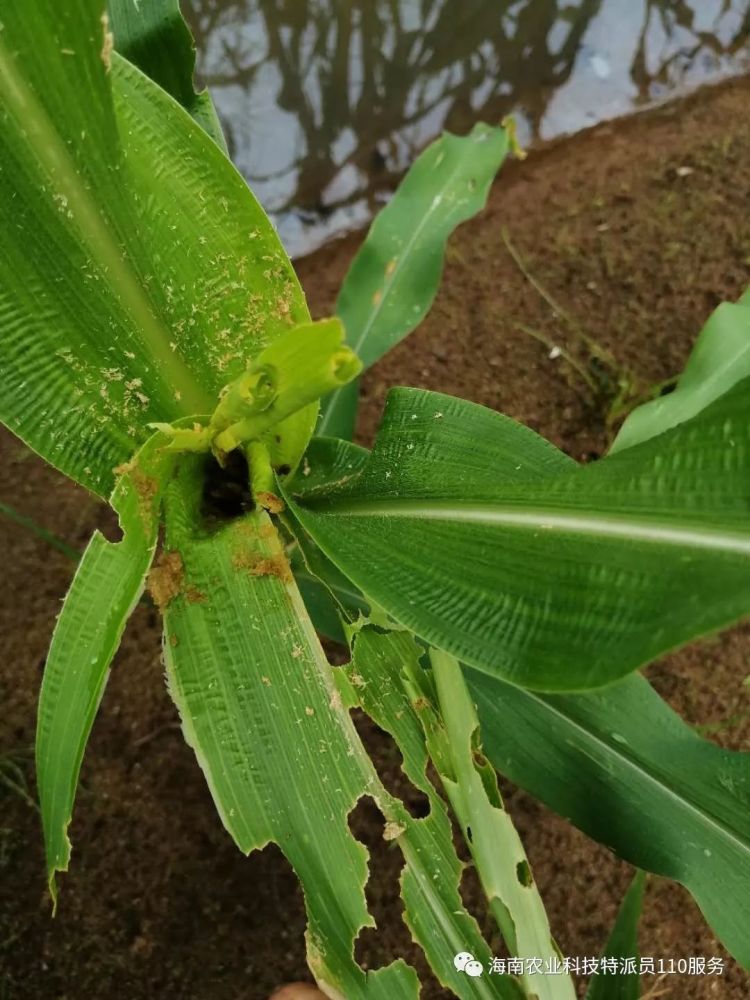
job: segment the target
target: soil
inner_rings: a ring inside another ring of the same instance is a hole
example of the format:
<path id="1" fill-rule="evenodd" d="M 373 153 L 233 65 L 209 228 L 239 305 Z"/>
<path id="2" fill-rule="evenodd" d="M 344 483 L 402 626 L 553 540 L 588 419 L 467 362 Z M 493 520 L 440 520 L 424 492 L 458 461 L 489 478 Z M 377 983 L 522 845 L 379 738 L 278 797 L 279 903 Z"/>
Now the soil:
<path id="1" fill-rule="evenodd" d="M 550 346 L 568 348 L 599 386 L 612 376 L 603 348 L 644 387 L 678 372 L 702 323 L 719 301 L 737 296 L 747 283 L 750 260 L 750 82 L 741 80 L 547 147 L 504 169 L 482 217 L 462 228 L 450 244 L 444 287 L 426 324 L 365 378 L 360 437 L 370 441 L 388 386 L 397 383 L 426 386 L 486 403 L 525 422 L 583 461 L 601 454 L 610 435 L 602 393 L 594 394 L 563 357 L 550 358 Z M 5 518 L 0 520 L 4 562 L 0 624 L 4 654 L 0 670 L 0 1000 L 169 997 L 190 1000 L 263 1000 L 281 982 L 309 978 L 304 963 L 302 899 L 291 870 L 275 847 L 244 859 L 222 829 L 195 759 L 182 740 L 162 679 L 158 612 L 140 605 L 124 638 L 88 749 L 71 833 L 74 846 L 71 873 L 63 877 L 58 917 L 51 919 L 45 887 L 38 814 L 7 778 L 34 794 L 31 753 L 36 698 L 50 632 L 74 567 L 69 559 Z M 519 790 L 506 786 L 507 799 L 527 847 L 561 949 L 568 955 L 596 955 L 604 941 L 632 871 Z M 653 666 L 650 677 L 691 723 L 729 722 L 711 737 L 732 748 L 748 747 L 750 700 L 742 682 L 748 672 L 750 628 L 741 627 Z M 651 879 L 641 933 L 642 952 L 651 956 L 719 955 L 727 961 L 723 977 L 672 977 L 643 985 L 675 1000 L 741 999 L 750 994 L 750 978 L 725 955 L 685 891 L 660 879 Z M 0 497 L 76 547 L 82 548 L 94 527 L 113 528 L 100 504 L 50 470 L 8 433 L 1 436 Z M 377 815 L 365 801 L 356 812 L 356 832 L 375 849 L 368 894 L 380 928 L 361 937 L 356 954 L 371 967 L 415 951 L 399 918 L 396 852 L 385 849 Z M 316 316 L 327 313 L 360 237 L 351 237 L 298 264 Z M 363 727 L 389 785 L 403 790 L 397 756 L 382 733 Z M 570 319 L 553 310 L 515 263 L 503 238 L 503 226 L 528 273 L 551 294 Z M 464 887 L 469 906 L 482 917 L 480 897 L 469 877 Z M 602 345 L 593 361 L 580 332 Z M 444 996 L 433 984 L 423 995 Z"/>

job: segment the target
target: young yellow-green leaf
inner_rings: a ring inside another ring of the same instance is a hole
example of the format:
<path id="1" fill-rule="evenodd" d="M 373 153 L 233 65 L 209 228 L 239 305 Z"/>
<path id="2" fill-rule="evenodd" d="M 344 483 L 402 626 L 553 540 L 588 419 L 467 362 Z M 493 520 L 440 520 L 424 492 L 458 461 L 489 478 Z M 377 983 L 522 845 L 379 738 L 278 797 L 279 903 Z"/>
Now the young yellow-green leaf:
<path id="1" fill-rule="evenodd" d="M 475 923 L 464 910 L 458 889 L 463 865 L 456 855 L 446 805 L 427 776 L 429 740 L 425 736 L 423 720 L 429 708 L 416 678 L 424 672 L 418 663 L 421 651 L 410 634 L 402 631 L 380 633 L 371 628 L 358 630 L 354 641 L 352 662 L 347 668 L 349 702 L 360 705 L 379 727 L 391 734 L 402 753 L 404 774 L 429 799 L 430 813 L 425 819 L 415 821 L 405 809 L 397 823 L 403 830 L 399 843 L 409 840 L 409 856 L 427 859 L 432 870 L 439 873 L 439 878 L 426 880 L 420 865 L 407 863 L 401 881 L 406 921 L 415 940 L 421 945 L 440 981 L 459 996 L 473 995 L 471 978 L 453 964 L 454 954 L 467 952 L 484 966 L 483 978 L 490 987 L 489 995 L 514 998 L 526 995 L 520 983 L 510 976 L 490 973 L 490 952 Z M 444 943 L 444 927 L 448 914 L 458 936 L 451 951 Z M 436 726 L 434 713 L 430 713 L 427 728 Z M 561 987 L 558 997 L 567 997 L 568 993 Z"/>
<path id="2" fill-rule="evenodd" d="M 439 722 L 432 733 L 428 730 L 428 748 L 469 846 L 483 888 L 511 955 L 524 960 L 524 975 L 520 978 L 528 993 L 540 1000 L 575 1000 L 575 989 L 570 977 L 563 973 L 530 972 L 527 962 L 533 959 L 541 960 L 543 969 L 559 960 L 561 953 L 553 939 L 548 919 L 520 838 L 502 800 L 494 771 L 483 757 L 478 739 L 479 723 L 458 662 L 442 651 L 432 650 L 430 654 L 436 690 Z"/>
<path id="3" fill-rule="evenodd" d="M 403 855 L 425 916 L 435 931 L 430 944 L 449 966 L 471 923 L 468 915 L 445 910 L 432 854 L 423 850 L 422 827 L 383 787 L 360 742 L 292 578 L 277 532 L 264 512 L 255 512 L 225 524 L 203 523 L 201 511 L 203 457 L 182 457 L 178 475 L 167 490 L 165 551 L 153 573 L 165 621 L 165 654 L 170 691 L 181 713 L 184 732 L 203 769 L 223 823 L 245 853 L 275 841 L 302 881 L 308 914 L 308 961 L 316 979 L 330 995 L 352 998 L 417 998 L 416 974 L 402 960 L 366 974 L 353 959 L 354 942 L 362 927 L 373 924 L 366 907 L 367 853 L 350 832 L 347 818 L 362 795 L 371 795 L 383 813 Z M 465 977 L 458 995 L 468 1000 L 501 996 L 518 1000 L 519 994 Z"/>
<path id="4" fill-rule="evenodd" d="M 467 668 L 466 677 L 479 714 L 485 750 L 492 763 L 503 774 L 635 866 L 678 881 L 690 891 L 719 939 L 741 964 L 750 969 L 750 942 L 746 931 L 750 923 L 750 754 L 725 750 L 698 736 L 656 693 L 641 676 L 632 676 L 600 692 L 574 696 L 541 696 Z"/>
<path id="5" fill-rule="evenodd" d="M 130 613 L 140 597 L 157 542 L 160 498 L 170 459 L 162 450 L 166 439 L 156 433 L 120 475 L 110 503 L 119 516 L 123 537 L 119 543 L 108 542 L 98 530 L 93 536 L 79 564 L 55 628 L 45 670 L 38 711 L 36 747 L 37 778 L 45 840 L 49 886 L 55 900 L 55 872 L 67 870 L 71 848 L 67 834 L 84 750 L 105 686 L 110 665 Z"/>
<path id="6" fill-rule="evenodd" d="M 301 495 L 294 514 L 340 570 L 389 615 L 433 645 L 490 674 L 539 690 L 578 690 L 605 685 L 680 644 L 733 623 L 750 612 L 750 514 L 747 503 L 750 456 L 750 380 L 745 380 L 693 419 L 645 443 L 581 468 L 527 429 L 487 409 L 435 393 L 404 389 L 392 391 L 370 461 L 362 472 L 325 492 L 319 485 L 311 492 L 299 476 L 289 489 Z M 321 442 L 309 451 L 307 461 L 318 481 L 325 475 L 329 447 Z"/>
<path id="7" fill-rule="evenodd" d="M 361 362 L 344 342 L 344 331 L 340 319 L 335 318 L 302 324 L 282 334 L 263 350 L 244 374 L 227 388 L 212 418 L 209 430 L 215 432 L 214 447 L 219 452 L 229 452 L 240 443 L 258 439 L 264 442 L 274 460 L 274 467 L 286 466 L 288 470 L 296 469 L 312 435 L 320 398 L 333 387 L 343 385 L 361 371 Z M 256 397 L 258 379 L 266 390 L 260 402 Z"/>
<path id="8" fill-rule="evenodd" d="M 717 308 L 704 326 L 674 391 L 638 407 L 627 418 L 610 450 L 610 455 L 645 441 L 691 418 L 734 386 L 737 382 L 750 376 L 750 301 L 745 297 L 738 304 L 724 303 Z"/>
<path id="9" fill-rule="evenodd" d="M 491 183 L 509 151 L 508 130 L 479 123 L 468 136 L 458 137 L 447 133 L 430 145 L 413 164 L 391 201 L 377 216 L 342 285 L 336 309 L 345 326 L 349 343 L 367 368 L 414 330 L 428 313 L 437 293 L 443 268 L 446 242 L 456 227 L 484 209 Z M 351 439 L 353 433 L 357 407 L 357 386 L 353 383 L 324 400 L 319 428 L 320 434 Z"/>
<path id="10" fill-rule="evenodd" d="M 586 996 L 586 1000 L 638 1000 L 641 995 L 639 970 L 638 927 L 643 905 L 645 885 L 645 872 L 638 872 L 634 877 L 619 909 L 615 924 L 603 952 L 602 958 L 616 961 L 618 969 L 617 973 L 607 972 L 598 973 L 592 977 Z"/>
<path id="11" fill-rule="evenodd" d="M 190 30 L 182 16 L 178 0 L 108 0 L 109 23 L 117 51 L 176 99 L 226 153 L 226 144 L 212 100 L 207 90 L 196 92 L 194 87 L 195 47 Z"/>
<path id="12" fill-rule="evenodd" d="M 277 333 L 309 318 L 298 283 L 274 230 L 244 182 L 220 150 L 172 97 L 111 50 L 99 0 L 29 0 L 4 6 L 0 36 L 1 141 L 0 186 L 0 418 L 46 460 L 105 498 L 111 493 L 114 467 L 128 460 L 148 435 L 146 424 L 213 412 L 219 392 Z"/>

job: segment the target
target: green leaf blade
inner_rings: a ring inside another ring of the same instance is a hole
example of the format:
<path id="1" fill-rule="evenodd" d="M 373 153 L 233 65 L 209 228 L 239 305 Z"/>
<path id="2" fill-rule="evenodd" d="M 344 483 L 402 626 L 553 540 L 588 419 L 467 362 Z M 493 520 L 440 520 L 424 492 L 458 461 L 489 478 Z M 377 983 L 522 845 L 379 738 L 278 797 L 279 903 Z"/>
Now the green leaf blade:
<path id="1" fill-rule="evenodd" d="M 630 959 L 637 970 L 639 957 L 638 940 L 638 926 L 643 906 L 646 881 L 645 873 L 638 871 L 629 887 L 618 912 L 615 924 L 603 952 L 603 958 L 618 960 L 618 966 Z M 640 975 L 638 971 L 619 971 L 615 974 L 598 974 L 592 977 L 586 996 L 586 1000 L 639 1000 L 641 994 L 640 983 Z"/>
<path id="2" fill-rule="evenodd" d="M 6 99 L 0 117 L 0 138 L 5 152 L 0 179 L 0 419 L 49 462 L 105 499 L 112 492 L 114 467 L 125 462 L 148 437 L 147 424 L 212 412 L 219 392 L 279 332 L 310 318 L 295 276 L 268 219 L 228 160 L 177 102 L 116 53 L 108 54 L 99 0 L 80 0 L 63 11 L 49 0 L 32 0 L 4 11 L 0 55 L 0 78 Z"/>
<path id="3" fill-rule="evenodd" d="M 36 748 L 37 775 L 45 841 L 49 884 L 54 902 L 56 898 L 55 872 L 68 870 L 71 847 L 67 836 L 83 754 L 107 680 L 110 663 L 117 649 L 126 623 L 143 590 L 145 579 L 155 551 L 158 532 L 158 512 L 166 459 L 157 450 L 164 442 L 161 435 L 155 435 L 127 471 L 123 472 L 112 498 L 112 505 L 119 516 L 123 534 L 121 542 L 111 543 L 96 531 L 80 561 L 54 631 L 43 680 L 38 710 Z"/>
<path id="4" fill-rule="evenodd" d="M 600 692 L 583 695 L 539 695 L 473 670 L 465 672 L 478 711 L 487 755 L 499 771 L 631 864 L 683 884 L 691 893 L 717 935 L 742 966 L 750 967 L 750 951 L 746 930 L 750 920 L 750 754 L 724 750 L 695 734 L 640 676 L 632 676 Z"/>
<path id="5" fill-rule="evenodd" d="M 750 522 L 746 494 L 750 463 L 750 429 L 747 385 L 743 381 L 694 419 L 644 444 L 588 466 L 579 467 L 528 430 L 482 407 L 419 390 L 393 390 L 371 460 L 359 475 L 311 494 L 302 483 L 295 514 L 327 555 L 365 594 L 404 626 L 463 661 L 523 686 L 541 690 L 577 690 L 606 685 L 678 645 L 736 622 L 750 611 Z M 320 442 L 310 453 L 309 464 L 325 466 L 327 446 Z"/>
<path id="6" fill-rule="evenodd" d="M 443 737 L 444 745 L 438 754 L 431 752 L 432 760 L 445 762 L 437 765 L 442 782 L 461 825 L 492 912 L 512 956 L 519 958 L 525 963 L 536 958 L 546 970 L 559 959 L 560 951 L 553 938 L 546 912 L 520 838 L 501 798 L 494 769 L 487 763 L 477 742 L 478 721 L 458 662 L 441 651 L 433 650 L 430 654 L 437 695 L 441 725 L 427 730 L 430 743 Z M 575 1000 L 575 988 L 569 974 L 543 972 L 524 973 L 520 978 L 529 995 L 541 1000 Z"/>
<path id="7" fill-rule="evenodd" d="M 336 642 L 347 643 L 342 621 L 353 621 L 361 614 L 366 614 L 367 606 L 361 594 L 333 564 L 307 538 L 301 526 L 294 524 L 295 542 L 291 552 L 290 565 L 308 613 L 318 633 Z"/>
<path id="8" fill-rule="evenodd" d="M 425 919 L 433 929 L 432 947 L 442 949 L 443 963 L 450 965 L 467 915 L 444 911 L 441 888 L 435 885 L 432 855 L 424 852 L 420 824 L 383 787 L 360 742 L 289 571 L 279 539 L 266 514 L 256 512 L 208 531 L 201 517 L 201 459 L 186 459 L 166 496 L 168 587 L 161 591 L 165 625 L 164 642 L 169 688 L 181 714 L 186 739 L 194 748 L 224 824 L 241 849 L 248 852 L 273 841 L 280 846 L 303 884 L 308 916 L 308 961 L 317 981 L 336 996 L 416 999 L 418 986 L 414 972 L 401 961 L 367 974 L 353 960 L 353 945 L 361 928 L 372 924 L 365 902 L 366 851 L 348 829 L 348 816 L 362 795 L 371 795 L 390 824 L 402 831 L 395 839 L 402 850 L 410 877 L 426 908 Z M 466 979 L 458 995 L 469 1000 L 499 996 L 520 1000 L 517 991 L 496 993 L 494 985 Z"/>
<path id="9" fill-rule="evenodd" d="M 308 915 L 308 956 L 316 979 L 353 995 L 366 996 L 365 977 L 350 954 L 358 930 L 369 922 L 362 886 L 366 880 L 366 851 L 348 832 L 347 818 L 366 782 L 360 757 L 353 752 L 353 728 L 336 699 L 332 679 L 314 635 L 294 609 L 294 596 L 285 583 L 286 565 L 268 517 L 263 512 L 235 522 L 207 538 L 202 531 L 199 512 L 200 464 L 194 462 L 168 490 L 166 547 L 178 559 L 174 592 L 163 610 L 166 666 L 170 692 L 180 711 L 185 737 L 196 753 L 225 827 L 246 854 L 274 840 L 279 844 L 305 886 Z"/>
<path id="10" fill-rule="evenodd" d="M 116 48 L 121 54 L 177 100 L 225 153 L 226 144 L 212 100 L 206 89 L 196 93 L 193 81 L 195 66 L 195 46 L 190 30 L 182 16 L 178 0 L 149 0 L 143 4 L 136 0 L 108 0 L 109 18 Z"/>
<path id="11" fill-rule="evenodd" d="M 636 408 L 627 418 L 610 450 L 612 454 L 641 443 L 691 418 L 750 375 L 750 303 L 723 303 L 713 313 L 702 330 L 674 391 Z"/>
<path id="12" fill-rule="evenodd" d="M 343 283 L 336 309 L 345 326 L 349 342 L 367 369 L 417 327 L 431 307 L 437 293 L 443 267 L 446 242 L 455 228 L 484 208 L 492 181 L 508 153 L 509 141 L 507 130 L 479 123 L 468 136 L 459 137 L 446 133 L 417 158 L 389 204 L 378 214 Z M 352 438 L 357 405 L 357 388 L 349 385 L 324 401 L 319 429 L 321 435 Z"/>
<path id="13" fill-rule="evenodd" d="M 422 947 L 440 982 L 459 997 L 492 996 L 518 1000 L 527 996 L 521 983 L 513 976 L 489 973 L 491 954 L 475 921 L 465 910 L 458 890 L 463 866 L 453 845 L 451 824 L 446 806 L 427 775 L 428 759 L 435 760 L 427 733 L 442 725 L 428 709 L 417 679 L 423 672 L 419 664 L 420 648 L 408 632 L 393 631 L 383 634 L 367 627 L 359 631 L 354 642 L 352 662 L 346 669 L 352 697 L 379 727 L 390 733 L 402 753 L 404 774 L 429 800 L 430 812 L 424 819 L 416 820 L 401 806 L 395 821 L 406 863 L 401 879 L 406 921 L 416 942 Z M 453 966 L 453 955 L 467 951 L 484 965 L 484 976 L 474 980 Z M 563 983 L 557 996 L 566 1000 L 569 994 Z"/>

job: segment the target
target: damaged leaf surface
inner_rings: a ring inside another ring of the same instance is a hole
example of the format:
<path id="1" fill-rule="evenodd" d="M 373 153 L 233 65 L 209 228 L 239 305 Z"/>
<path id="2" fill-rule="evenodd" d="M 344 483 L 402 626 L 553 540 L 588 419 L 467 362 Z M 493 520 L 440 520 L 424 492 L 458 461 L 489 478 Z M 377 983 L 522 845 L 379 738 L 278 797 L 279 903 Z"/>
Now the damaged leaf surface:
<path id="1" fill-rule="evenodd" d="M 37 717 L 36 766 L 50 889 L 55 899 L 55 871 L 67 871 L 71 848 L 67 835 L 83 753 L 105 687 L 110 663 L 119 645 L 124 627 L 142 592 L 157 541 L 160 502 L 168 461 L 160 448 L 165 442 L 159 433 L 152 438 L 133 461 L 122 470 L 111 500 L 123 533 L 122 541 L 111 543 L 99 532 L 95 532 L 81 559 L 57 622 L 45 669 Z"/>
<path id="2" fill-rule="evenodd" d="M 418 986 L 415 973 L 403 961 L 366 973 L 353 960 L 354 943 L 361 928 L 372 924 L 366 906 L 367 852 L 349 831 L 348 817 L 362 795 L 371 795 L 396 834 L 428 919 L 434 921 L 435 947 L 449 964 L 463 941 L 467 916 L 430 908 L 441 904 L 442 867 L 423 846 L 421 830 L 402 804 L 385 791 L 359 740 L 290 573 L 277 532 L 265 512 L 254 512 L 208 532 L 200 515 L 200 458 L 183 459 L 180 474 L 168 490 L 166 549 L 179 553 L 182 567 L 180 590 L 165 606 L 165 654 L 170 691 L 180 711 L 186 738 L 195 750 L 225 827 L 245 853 L 276 841 L 303 884 L 308 916 L 308 961 L 317 981 L 337 997 L 416 998 Z M 459 997 L 519 996 L 517 992 L 495 993 L 488 984 L 464 978 Z"/>

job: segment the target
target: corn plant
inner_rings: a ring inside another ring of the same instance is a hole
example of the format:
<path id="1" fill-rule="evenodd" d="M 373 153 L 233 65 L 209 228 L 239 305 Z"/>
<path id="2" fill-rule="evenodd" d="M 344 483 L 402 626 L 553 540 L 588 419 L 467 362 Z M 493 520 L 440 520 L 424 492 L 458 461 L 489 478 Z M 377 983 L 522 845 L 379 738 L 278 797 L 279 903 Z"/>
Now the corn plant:
<path id="1" fill-rule="evenodd" d="M 567 970 L 489 973 L 491 950 L 458 893 L 463 866 L 453 844 L 452 821 L 463 834 L 494 918 L 512 956 L 554 965 L 560 958 L 529 863 L 498 789 L 497 768 L 633 864 L 686 884 L 719 938 L 740 962 L 750 966 L 750 769 L 747 755 L 721 750 L 689 730 L 636 671 L 664 652 L 742 619 L 750 607 L 749 437 L 750 305 L 724 304 L 709 321 L 675 392 L 632 413 L 607 457 L 584 468 L 528 429 L 486 408 L 437 393 L 404 388 L 391 391 L 373 450 L 352 444 L 357 376 L 417 326 L 435 298 L 449 232 L 479 210 L 513 139 L 507 128 L 479 125 L 465 140 L 446 135 L 424 152 L 374 224 L 345 281 L 334 318 L 313 323 L 291 265 L 259 204 L 228 160 L 210 98 L 192 89 L 193 48 L 175 1 L 91 0 L 0 0 L 0 214 L 0 418 L 46 461 L 110 504 L 120 520 L 120 541 L 94 534 L 78 566 L 54 631 L 40 697 L 36 757 L 50 892 L 71 858 L 68 828 L 84 749 L 125 624 L 146 585 L 162 614 L 167 683 L 225 828 L 246 854 L 275 841 L 290 861 L 305 890 L 308 966 L 330 997 L 404 999 L 419 995 L 417 973 L 403 959 L 366 973 L 354 959 L 354 940 L 373 921 L 366 904 L 367 852 L 351 833 L 347 818 L 363 796 L 372 797 L 385 819 L 384 837 L 401 853 L 404 919 L 443 987 L 456 996 L 570 1000 L 576 994 Z M 429 814 L 418 820 L 383 784 L 351 720 L 358 706 L 399 744 L 405 777 L 428 798 Z M 636 877 L 606 951 L 632 955 L 644 880 Z M 323 654 L 319 632 L 349 644 L 350 663 L 333 669 Z M 638 976 L 622 975 L 619 996 L 638 996 Z M 591 1000 L 611 987 L 594 979 Z"/>

